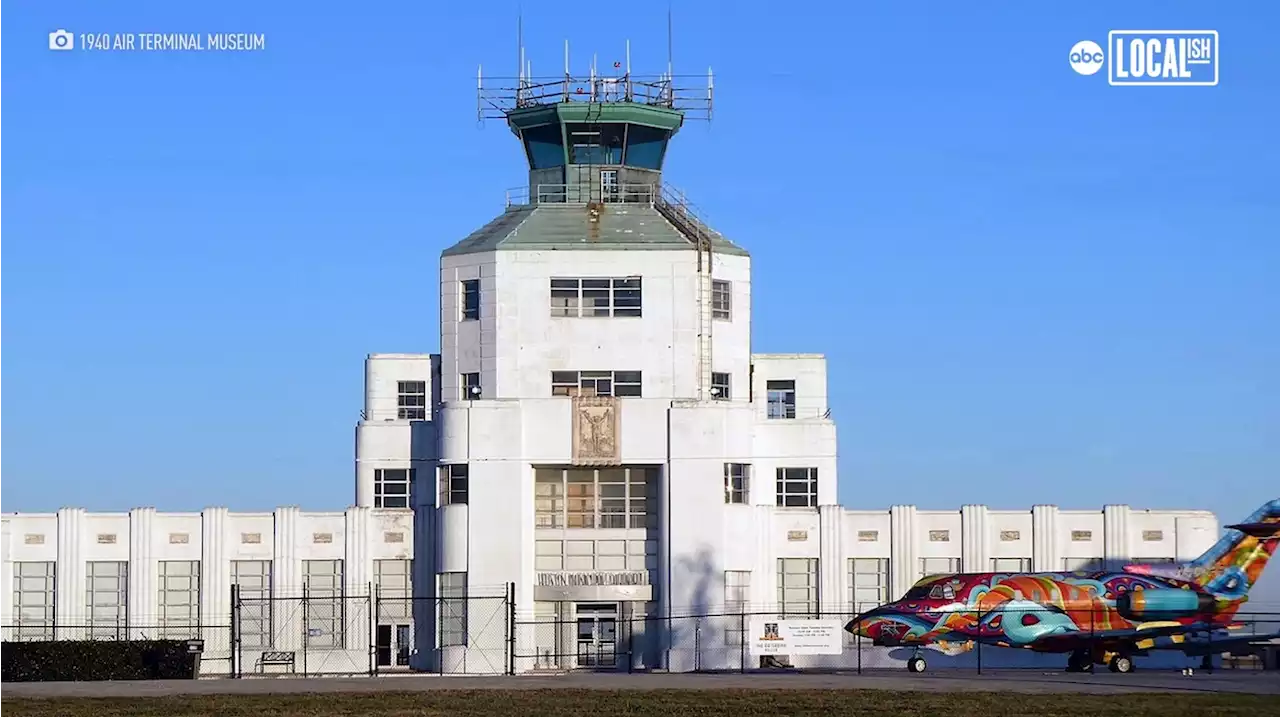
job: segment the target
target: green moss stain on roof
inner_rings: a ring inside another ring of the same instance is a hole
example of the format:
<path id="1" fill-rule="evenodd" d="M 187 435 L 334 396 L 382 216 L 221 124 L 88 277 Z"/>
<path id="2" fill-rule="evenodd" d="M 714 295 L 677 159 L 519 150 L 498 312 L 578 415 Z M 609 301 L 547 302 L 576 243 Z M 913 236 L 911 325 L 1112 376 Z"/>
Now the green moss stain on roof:
<path id="1" fill-rule="evenodd" d="M 582 205 L 527 205 L 512 207 L 477 231 L 442 252 L 442 257 L 499 250 L 664 250 L 693 249 L 693 244 L 655 209 L 647 204 L 614 204 L 606 203 L 590 207 Z M 747 256 L 747 252 L 712 229 L 713 252 Z M 594 222 L 592 212 L 598 212 Z"/>

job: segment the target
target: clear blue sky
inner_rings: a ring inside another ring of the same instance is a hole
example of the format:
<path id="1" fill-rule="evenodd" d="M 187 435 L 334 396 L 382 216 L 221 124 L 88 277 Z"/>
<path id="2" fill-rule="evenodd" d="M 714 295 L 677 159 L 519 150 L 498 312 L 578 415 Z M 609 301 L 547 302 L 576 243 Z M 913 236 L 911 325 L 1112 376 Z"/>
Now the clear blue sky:
<path id="1" fill-rule="evenodd" d="M 716 121 L 688 124 L 673 146 L 666 174 L 754 257 L 754 350 L 825 352 L 840 440 L 840 500 L 849 507 L 988 505 L 1213 509 L 1227 523 L 1280 493 L 1280 149 L 1279 12 L 1265 3 L 1196 3 L 675 3 L 677 72 L 717 71 Z M 60 2 L 8 4 L 3 23 L 3 494 L 4 510 L 125 510 L 132 506 L 339 509 L 353 500 L 352 452 L 366 352 L 437 350 L 438 252 L 500 212 L 505 188 L 524 183 L 522 152 L 500 122 L 475 123 L 475 72 L 514 73 L 516 3 Z M 1066 54 L 1078 39 L 1104 43 L 1109 28 L 1217 28 L 1225 58 L 1218 88 L 1117 88 L 1071 71 Z M 525 43 L 536 75 L 560 72 L 564 38 L 583 73 L 593 50 L 607 67 L 630 40 L 637 73 L 665 67 L 665 5 L 644 14 L 635 3 L 576 12 L 542 4 L 525 10 Z M 60 27 L 75 32 L 264 32 L 266 51 L 245 53 L 61 53 L 48 50 L 47 33 Z"/>

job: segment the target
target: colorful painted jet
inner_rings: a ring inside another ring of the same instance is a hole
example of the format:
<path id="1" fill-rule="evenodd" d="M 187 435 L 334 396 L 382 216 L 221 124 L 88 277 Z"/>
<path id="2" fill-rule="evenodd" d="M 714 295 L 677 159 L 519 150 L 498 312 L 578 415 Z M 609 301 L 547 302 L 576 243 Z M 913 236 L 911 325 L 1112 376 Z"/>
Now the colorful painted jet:
<path id="1" fill-rule="evenodd" d="M 1263 505 L 1242 523 L 1228 526 L 1224 536 L 1199 558 L 1183 564 L 1129 564 L 1118 571 L 946 574 L 923 577 L 899 600 L 854 617 L 844 629 L 881 645 L 916 647 L 907 669 L 916 673 L 926 670 L 921 648 L 931 644 L 952 655 L 967 651 L 979 643 L 1053 653 L 1069 653 L 1067 671 L 1092 671 L 1095 664 L 1106 664 L 1114 672 L 1128 673 L 1134 669 L 1133 657 L 1160 649 L 1178 650 L 1190 655 L 1220 654 L 1243 642 L 1280 637 L 1280 633 L 1242 636 L 1236 615 L 1280 541 L 1280 502 L 1280 498 Z"/>

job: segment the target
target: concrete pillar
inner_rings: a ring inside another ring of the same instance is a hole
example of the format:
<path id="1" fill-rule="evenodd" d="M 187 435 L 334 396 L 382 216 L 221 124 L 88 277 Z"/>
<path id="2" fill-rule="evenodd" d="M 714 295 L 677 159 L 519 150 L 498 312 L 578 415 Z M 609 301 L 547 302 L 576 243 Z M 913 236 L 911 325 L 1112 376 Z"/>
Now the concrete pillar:
<path id="1" fill-rule="evenodd" d="M 984 572 L 990 570 L 990 558 L 988 510 L 985 505 L 970 505 L 961 507 L 961 546 L 962 572 Z"/>
<path id="2" fill-rule="evenodd" d="M 897 505 L 890 508 L 890 534 L 891 544 L 890 573 L 891 595 L 902 595 L 914 584 L 919 568 L 917 553 L 915 524 L 916 510 L 915 505 Z"/>
<path id="3" fill-rule="evenodd" d="M 295 506 L 277 508 L 274 513 L 272 580 L 272 598 L 279 598 L 272 603 L 274 640 L 274 648 L 278 650 L 302 650 L 302 633 L 305 629 L 302 602 L 302 568 L 297 549 L 299 541 L 298 528 L 300 510 Z"/>
<path id="4" fill-rule="evenodd" d="M 128 632 L 131 639 L 142 639 L 146 636 L 155 637 L 159 621 L 157 581 L 158 567 L 153 548 L 154 541 L 153 530 L 156 512 L 154 508 L 136 508 L 129 511 L 129 560 L 127 610 Z"/>
<path id="5" fill-rule="evenodd" d="M 823 505 L 819 509 L 820 559 L 819 564 L 820 577 L 819 590 L 820 611 L 827 616 L 842 614 L 847 611 L 849 591 L 848 582 L 848 567 L 842 547 L 842 531 L 841 521 L 844 511 L 840 505 Z"/>
<path id="6" fill-rule="evenodd" d="M 82 628 L 87 622 L 84 549 L 84 534 L 85 510 L 80 508 L 63 508 L 57 511 L 57 560 L 55 580 L 57 632 L 57 639 L 81 639 L 84 635 Z"/>
<path id="7" fill-rule="evenodd" d="M 1103 533 L 1104 547 L 1104 555 L 1110 567 L 1113 568 L 1129 560 L 1132 554 L 1129 531 L 1129 520 L 1130 508 L 1126 505 L 1106 505 L 1104 509 L 1104 529 Z"/>
<path id="8" fill-rule="evenodd" d="M 1058 507 L 1051 505 L 1035 505 L 1032 510 L 1032 570 L 1037 571 L 1056 571 L 1062 569 L 1061 555 L 1059 550 L 1057 525 Z"/>

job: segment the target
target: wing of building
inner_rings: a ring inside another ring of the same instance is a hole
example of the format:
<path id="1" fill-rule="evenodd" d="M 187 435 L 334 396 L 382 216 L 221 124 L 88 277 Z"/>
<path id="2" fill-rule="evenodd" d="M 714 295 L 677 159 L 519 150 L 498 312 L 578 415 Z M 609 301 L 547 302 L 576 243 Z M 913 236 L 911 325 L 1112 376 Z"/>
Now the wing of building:
<path id="1" fill-rule="evenodd" d="M 842 618 L 899 596 L 923 574 L 953 571 L 1078 569 L 1103 560 L 1192 558 L 1218 538 L 1217 518 L 1204 511 L 1142 511 L 1114 505 L 1078 512 L 1042 505 L 1015 512 L 970 505 L 951 511 L 924 511 L 905 504 L 882 510 L 847 510 L 837 503 L 837 432 L 827 401 L 827 366 L 822 355 L 751 353 L 751 259 L 747 252 L 720 234 L 661 176 L 667 145 L 683 123 L 682 113 L 663 101 L 581 101 L 565 97 L 515 108 L 506 115 L 530 162 L 529 189 L 491 221 L 442 253 L 440 264 L 440 354 L 370 354 L 365 361 L 365 404 L 356 432 L 355 506 L 338 513 L 303 513 L 294 508 L 244 515 L 212 507 L 201 512 L 93 514 L 69 507 L 54 514 L 6 514 L 3 526 L 3 615 L 7 639 L 196 635 L 205 638 L 205 671 L 357 672 L 396 668 L 478 673 L 583 667 L 696 669 L 736 666 L 751 659 L 742 643 L 751 615 Z"/>

